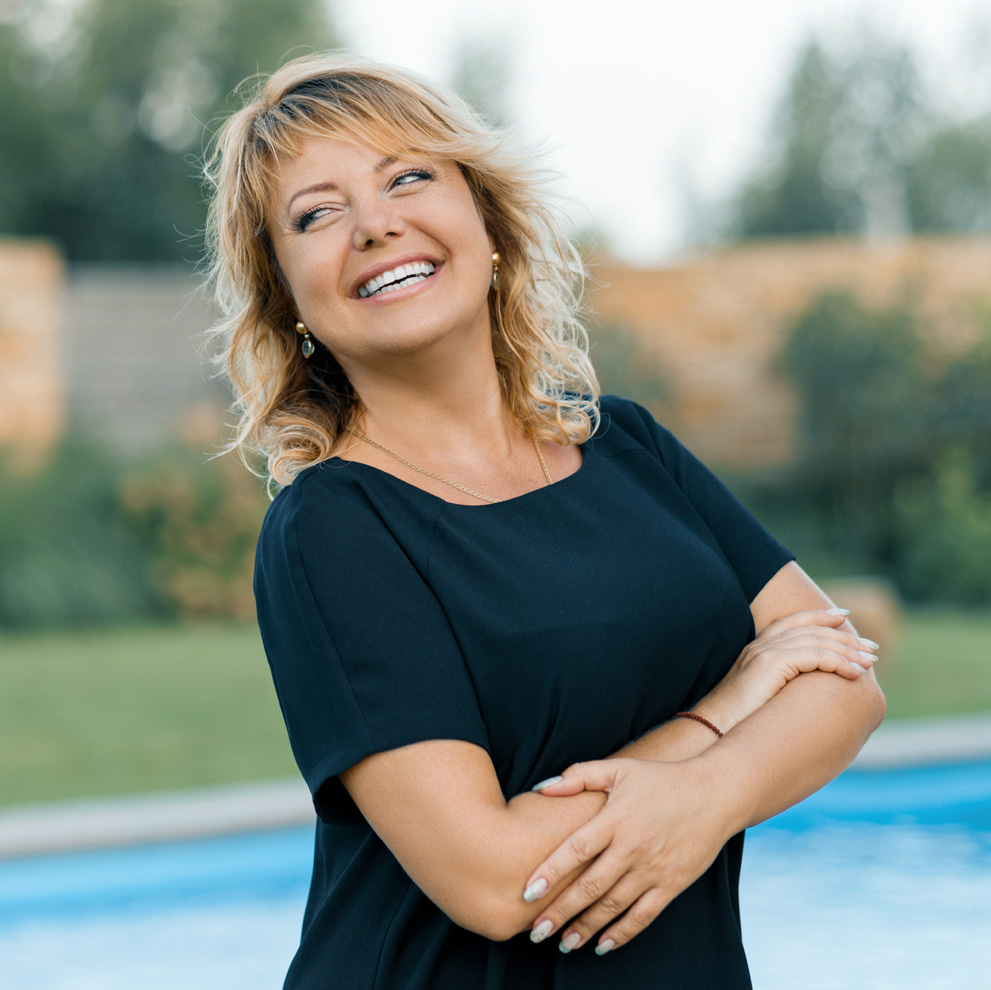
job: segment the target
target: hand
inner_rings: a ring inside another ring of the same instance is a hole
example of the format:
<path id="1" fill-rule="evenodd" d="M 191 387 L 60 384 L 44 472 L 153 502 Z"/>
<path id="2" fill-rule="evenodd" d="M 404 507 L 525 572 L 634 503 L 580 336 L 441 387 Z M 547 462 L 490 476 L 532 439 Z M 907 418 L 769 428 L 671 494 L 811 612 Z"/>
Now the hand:
<path id="1" fill-rule="evenodd" d="M 817 609 L 795 613 L 772 622 L 745 648 L 723 679 L 693 710 L 709 719 L 725 732 L 761 707 L 798 674 L 818 670 L 835 673 L 846 679 L 856 680 L 876 662 L 877 644 L 858 636 L 846 622 L 846 611 Z"/>
<path id="2" fill-rule="evenodd" d="M 537 867 L 527 883 L 528 900 L 537 900 L 550 893 L 556 896 L 534 921 L 531 937 L 538 942 L 560 930 L 564 952 L 582 945 L 607 924 L 595 950 L 599 955 L 626 944 L 650 923 L 679 894 L 706 870 L 735 829 L 720 811 L 715 789 L 693 761 L 665 763 L 634 759 L 614 759 L 577 764 L 567 769 L 560 781 L 540 789 L 542 794 L 561 797 L 585 790 L 602 790 L 608 794 L 606 805 L 594 818 L 576 831 Z M 561 880 L 584 865 L 584 871 L 564 889 L 555 891 Z"/>

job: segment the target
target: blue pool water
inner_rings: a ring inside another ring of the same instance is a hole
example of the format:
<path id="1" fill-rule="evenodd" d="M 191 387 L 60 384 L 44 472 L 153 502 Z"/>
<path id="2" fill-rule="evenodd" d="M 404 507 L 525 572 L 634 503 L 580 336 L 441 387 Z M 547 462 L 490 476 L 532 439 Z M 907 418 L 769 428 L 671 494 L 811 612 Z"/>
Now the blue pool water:
<path id="1" fill-rule="evenodd" d="M 877 772 L 850 771 L 801 805 L 748 833 L 741 893 L 745 937 L 757 990 L 924 990 L 988 990 L 991 986 L 991 762 Z M 20 990 L 269 990 L 279 986 L 297 941 L 312 853 L 312 829 L 299 828 L 178 843 L 0 861 L 0 984 Z"/>

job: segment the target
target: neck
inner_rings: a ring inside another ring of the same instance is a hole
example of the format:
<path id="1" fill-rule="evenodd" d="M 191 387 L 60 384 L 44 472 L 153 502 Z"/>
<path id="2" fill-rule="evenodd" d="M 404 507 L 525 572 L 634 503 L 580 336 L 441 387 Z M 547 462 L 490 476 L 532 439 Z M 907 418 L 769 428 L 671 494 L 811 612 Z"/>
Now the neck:
<path id="1" fill-rule="evenodd" d="M 484 458 L 506 454 L 519 435 L 506 407 L 490 343 L 487 339 L 484 347 L 475 348 L 474 353 L 458 355 L 449 360 L 436 352 L 406 356 L 389 367 L 347 369 L 361 401 L 362 413 L 359 427 L 363 433 L 390 446 L 395 445 L 409 452 L 427 449 L 441 456 L 447 451 L 474 451 Z"/>

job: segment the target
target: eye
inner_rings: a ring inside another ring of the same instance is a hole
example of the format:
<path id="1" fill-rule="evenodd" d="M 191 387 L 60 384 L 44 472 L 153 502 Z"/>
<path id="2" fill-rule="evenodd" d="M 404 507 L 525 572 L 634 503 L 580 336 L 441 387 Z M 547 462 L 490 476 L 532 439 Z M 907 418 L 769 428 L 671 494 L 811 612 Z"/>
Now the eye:
<path id="1" fill-rule="evenodd" d="M 407 186 L 412 185 L 420 181 L 428 181 L 435 178 L 435 174 L 429 170 L 423 169 L 410 169 L 399 174 L 393 181 L 393 187 Z"/>
<path id="2" fill-rule="evenodd" d="M 298 232 L 305 232 L 310 225 L 317 220 L 333 212 L 333 208 L 326 206 L 317 206 L 305 211 L 292 219 L 292 228 Z"/>

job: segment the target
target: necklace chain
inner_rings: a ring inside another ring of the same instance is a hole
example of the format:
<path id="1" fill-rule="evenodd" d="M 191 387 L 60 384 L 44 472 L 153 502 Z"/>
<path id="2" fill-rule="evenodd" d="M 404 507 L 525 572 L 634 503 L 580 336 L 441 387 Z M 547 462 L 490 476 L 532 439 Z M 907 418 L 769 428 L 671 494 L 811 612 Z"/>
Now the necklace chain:
<path id="1" fill-rule="evenodd" d="M 416 472 L 423 474 L 448 485 L 462 492 L 489 503 L 497 503 L 502 500 L 484 495 L 428 470 L 419 467 L 384 445 L 370 438 L 353 428 L 348 427 L 349 432 L 357 438 L 382 451 Z M 552 485 L 553 481 L 549 472 L 541 450 L 536 438 L 532 438 L 532 442 L 543 472 L 547 485 Z"/>

